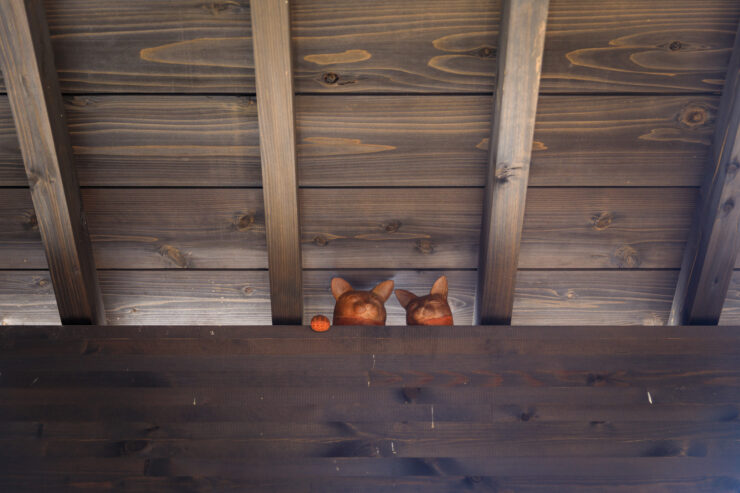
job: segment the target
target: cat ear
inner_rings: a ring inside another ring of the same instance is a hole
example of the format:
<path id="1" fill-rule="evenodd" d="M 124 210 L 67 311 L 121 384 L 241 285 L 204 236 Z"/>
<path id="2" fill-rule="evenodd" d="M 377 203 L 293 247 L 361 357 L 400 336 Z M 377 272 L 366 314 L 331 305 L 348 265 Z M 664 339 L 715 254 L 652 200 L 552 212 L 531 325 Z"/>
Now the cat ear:
<path id="1" fill-rule="evenodd" d="M 431 289 L 430 294 L 437 294 L 441 295 L 445 298 L 447 298 L 448 290 L 448 284 L 446 276 L 443 275 L 436 280 Z"/>
<path id="2" fill-rule="evenodd" d="M 382 282 L 372 289 L 372 293 L 378 295 L 385 303 L 390 296 L 393 291 L 394 281 L 390 280 L 387 280 Z"/>
<path id="3" fill-rule="evenodd" d="M 331 285 L 331 290 L 333 295 L 335 299 L 339 299 L 340 296 L 348 291 L 352 291 L 352 286 L 348 282 L 341 278 L 332 278 Z"/>
<path id="4" fill-rule="evenodd" d="M 395 294 L 399 302 L 404 309 L 415 299 L 418 297 L 409 291 L 401 289 L 395 290 Z"/>

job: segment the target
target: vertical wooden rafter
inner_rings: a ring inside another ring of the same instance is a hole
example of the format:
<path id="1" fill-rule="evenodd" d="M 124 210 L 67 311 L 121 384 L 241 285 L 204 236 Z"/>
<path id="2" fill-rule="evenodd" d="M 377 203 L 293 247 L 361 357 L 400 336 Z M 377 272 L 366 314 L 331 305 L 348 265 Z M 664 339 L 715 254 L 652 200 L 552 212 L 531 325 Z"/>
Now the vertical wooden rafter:
<path id="1" fill-rule="evenodd" d="M 713 142 L 712 160 L 701 188 L 700 198 L 688 240 L 669 318 L 669 325 L 716 325 L 720 317 L 740 245 L 740 178 L 738 174 L 740 167 L 740 29 L 739 25 L 722 93 Z"/>
<path id="2" fill-rule="evenodd" d="M 476 324 L 509 324 L 512 316 L 514 291 L 528 180 L 548 9 L 548 0 L 503 0 L 501 31 L 499 39 L 497 82 L 493 112 L 492 130 L 489 146 L 489 165 L 484 205 L 475 318 Z"/>
<path id="3" fill-rule="evenodd" d="M 291 62 L 290 13 L 289 0 L 252 0 L 251 9 L 256 86 L 261 155 L 272 313 L 273 324 L 300 324 L 302 320 L 302 267 L 298 207 L 294 112 L 294 98 Z"/>
<path id="4" fill-rule="evenodd" d="M 64 111 L 42 0 L 0 0 L 0 61 L 31 192 L 39 229 L 43 240 L 61 320 L 63 324 L 105 324 L 105 317 L 89 238 L 83 212 Z"/>

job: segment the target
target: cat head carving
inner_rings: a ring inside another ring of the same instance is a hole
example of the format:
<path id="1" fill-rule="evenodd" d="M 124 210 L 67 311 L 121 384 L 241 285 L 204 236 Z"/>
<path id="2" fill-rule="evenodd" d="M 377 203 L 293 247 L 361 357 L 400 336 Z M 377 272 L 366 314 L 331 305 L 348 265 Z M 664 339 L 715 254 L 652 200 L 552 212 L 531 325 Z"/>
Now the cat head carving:
<path id="1" fill-rule="evenodd" d="M 430 294 L 420 297 L 406 290 L 399 289 L 395 291 L 396 296 L 407 314 L 406 320 L 408 325 L 453 325 L 453 320 L 452 313 L 447 300 L 448 289 L 448 285 L 446 276 L 442 276 L 436 280 L 431 289 Z"/>
<path id="2" fill-rule="evenodd" d="M 385 325 L 386 317 L 385 303 L 393 291 L 394 283 L 391 279 L 382 282 L 369 291 L 354 290 L 348 282 L 341 278 L 333 278 L 331 282 L 331 289 L 336 302 L 333 317 L 333 325 Z"/>

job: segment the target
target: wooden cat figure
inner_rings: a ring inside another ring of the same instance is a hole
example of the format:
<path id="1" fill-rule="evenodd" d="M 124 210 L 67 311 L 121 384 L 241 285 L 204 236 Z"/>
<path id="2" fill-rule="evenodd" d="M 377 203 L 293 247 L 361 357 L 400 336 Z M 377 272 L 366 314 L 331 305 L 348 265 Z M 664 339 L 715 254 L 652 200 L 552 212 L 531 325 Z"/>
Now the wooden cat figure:
<path id="1" fill-rule="evenodd" d="M 407 318 L 407 325 L 453 325 L 453 320 L 452 313 L 447 300 L 448 288 L 448 284 L 446 276 L 442 276 L 435 281 L 432 287 L 429 295 L 419 297 L 408 291 L 400 289 L 395 291 L 396 296 L 402 306 L 406 310 Z"/>
<path id="2" fill-rule="evenodd" d="M 331 289 L 336 302 L 333 317 L 333 325 L 341 326 L 354 325 L 373 325 L 384 326 L 386 319 L 386 312 L 384 304 L 393 292 L 394 284 L 392 280 L 383 281 L 370 291 L 362 291 L 354 290 L 348 282 L 341 278 L 333 278 L 331 282 Z"/>

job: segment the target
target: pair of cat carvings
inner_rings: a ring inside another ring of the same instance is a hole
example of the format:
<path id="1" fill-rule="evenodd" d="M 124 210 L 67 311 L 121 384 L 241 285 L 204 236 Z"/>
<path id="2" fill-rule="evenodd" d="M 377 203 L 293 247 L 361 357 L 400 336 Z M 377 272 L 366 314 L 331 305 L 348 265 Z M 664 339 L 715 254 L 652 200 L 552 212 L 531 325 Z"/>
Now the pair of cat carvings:
<path id="1" fill-rule="evenodd" d="M 385 325 L 386 317 L 386 311 L 384 305 L 393 291 L 395 281 L 389 280 L 383 281 L 369 291 L 362 291 L 356 290 L 345 280 L 341 278 L 333 278 L 331 282 L 331 289 L 336 302 L 333 317 L 333 325 L 343 326 L 350 325 Z M 406 311 L 407 325 L 453 325 L 452 313 L 447 301 L 448 287 L 447 278 L 443 275 L 434 282 L 430 294 L 420 297 L 406 290 L 399 289 L 394 291 L 401 305 Z"/>

